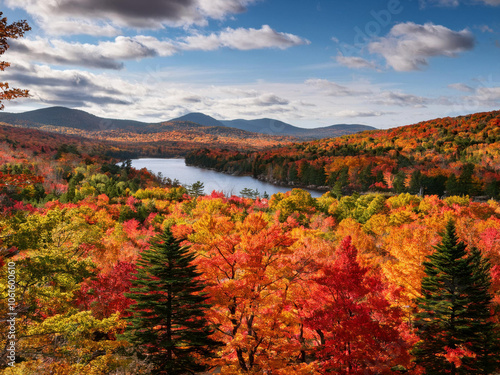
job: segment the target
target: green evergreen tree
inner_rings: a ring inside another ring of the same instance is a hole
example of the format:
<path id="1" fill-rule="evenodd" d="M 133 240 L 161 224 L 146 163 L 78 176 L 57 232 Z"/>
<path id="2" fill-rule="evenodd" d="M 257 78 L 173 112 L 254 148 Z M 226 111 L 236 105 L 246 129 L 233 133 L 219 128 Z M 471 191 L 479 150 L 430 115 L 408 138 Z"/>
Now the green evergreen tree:
<path id="1" fill-rule="evenodd" d="M 452 173 L 448 178 L 446 184 L 446 194 L 449 196 L 460 195 L 461 191 L 458 181 L 455 175 L 455 174 Z"/>
<path id="2" fill-rule="evenodd" d="M 458 183 L 459 191 L 460 195 L 475 195 L 476 191 L 474 184 L 472 179 L 475 166 L 469 163 L 462 166 L 462 171 L 458 179 Z"/>
<path id="3" fill-rule="evenodd" d="M 196 182 L 192 184 L 187 186 L 187 190 L 189 195 L 193 197 L 196 197 L 204 195 L 204 183 L 200 181 L 196 181 Z"/>
<path id="4" fill-rule="evenodd" d="M 199 364 L 198 357 L 211 357 L 213 349 L 219 344 L 210 338 L 213 333 L 204 314 L 210 305 L 206 303 L 207 295 L 203 293 L 204 285 L 197 279 L 200 275 L 192 263 L 195 257 L 188 248 L 180 246 L 180 241 L 174 238 L 168 227 L 163 233 L 152 239 L 150 249 L 143 252 L 137 263 L 138 267 L 132 283 L 134 287 L 127 296 L 135 301 L 130 310 L 132 315 L 126 318 L 130 323 L 125 332 L 125 337 L 135 345 L 141 355 L 145 355 L 154 366 L 153 374 L 166 374 L 170 375 L 191 374 L 205 369 Z"/>
<path id="5" fill-rule="evenodd" d="M 498 367 L 500 356 L 498 349 L 498 340 L 495 334 L 496 326 L 490 321 L 491 315 L 490 306 L 492 298 L 488 291 L 491 283 L 489 262 L 482 258 L 477 248 L 468 252 L 464 243 L 459 241 L 456 235 L 454 222 L 450 221 L 439 245 L 435 246 L 435 252 L 428 257 L 429 261 L 424 263 L 426 276 L 422 279 L 422 297 L 417 299 L 417 311 L 415 315 L 415 325 L 420 340 L 414 347 L 415 362 L 424 368 L 427 374 L 492 374 Z M 460 355 L 461 365 L 448 361 L 445 355 L 457 350 L 462 350 L 464 354 Z"/>
<path id="6" fill-rule="evenodd" d="M 398 193 L 398 194 L 402 193 L 406 191 L 405 182 L 406 176 L 404 172 L 403 171 L 399 171 L 396 175 L 396 176 L 393 183 L 393 188 L 394 192 Z"/>
<path id="7" fill-rule="evenodd" d="M 417 194 L 421 195 L 423 191 L 422 180 L 422 175 L 420 171 L 416 170 L 412 173 L 409 188 L 409 192 L 412 194 Z"/>

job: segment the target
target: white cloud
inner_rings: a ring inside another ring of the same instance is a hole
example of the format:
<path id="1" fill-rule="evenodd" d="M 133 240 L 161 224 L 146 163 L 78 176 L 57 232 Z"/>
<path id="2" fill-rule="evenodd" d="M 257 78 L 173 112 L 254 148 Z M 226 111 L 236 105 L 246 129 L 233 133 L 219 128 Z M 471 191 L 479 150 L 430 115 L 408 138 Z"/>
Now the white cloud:
<path id="1" fill-rule="evenodd" d="M 194 25 L 206 25 L 209 19 L 222 19 L 232 14 L 244 12 L 247 6 L 252 4 L 259 0 L 151 0 L 145 1 L 127 0 L 6 0 L 6 5 L 11 8 L 21 8 L 27 11 L 46 32 L 54 34 L 62 34 L 117 35 L 120 27 L 127 27 L 147 29 L 158 29 L 166 26 L 175 27 Z"/>
<path id="2" fill-rule="evenodd" d="M 32 97 L 21 102 L 39 105 L 61 105 L 84 110 L 102 117 L 131 119 L 155 122 L 177 117 L 190 112 L 202 112 L 220 119 L 251 118 L 273 118 L 304 127 L 314 127 L 348 122 L 363 123 L 383 127 L 401 125 L 440 116 L 454 109 L 462 110 L 461 103 L 468 103 L 473 112 L 488 105 L 500 104 L 500 87 L 480 88 L 468 97 L 458 98 L 452 104 L 444 98 L 427 98 L 404 92 L 389 90 L 387 86 L 360 80 L 339 83 L 322 79 L 311 79 L 301 83 L 277 83 L 262 81 L 243 84 L 219 84 L 217 71 L 202 71 L 193 77 L 193 73 L 164 67 L 146 74 L 114 71 L 98 74 L 73 69 L 57 70 L 49 66 L 18 62 L 4 72 L 4 79 L 14 86 L 29 89 Z"/>
<path id="3" fill-rule="evenodd" d="M 482 25 L 478 28 L 483 32 L 493 33 L 494 31 L 490 26 L 486 25 Z"/>
<path id="4" fill-rule="evenodd" d="M 341 97 L 346 96 L 363 95 L 368 93 L 367 91 L 358 89 L 353 87 L 348 87 L 328 80 L 322 79 L 309 79 L 305 81 L 305 85 L 309 85 L 319 89 L 325 94 L 329 96 Z"/>
<path id="5" fill-rule="evenodd" d="M 371 69 L 377 69 L 377 65 L 373 62 L 367 60 L 360 57 L 350 56 L 345 56 L 341 53 L 339 53 L 336 57 L 336 61 L 341 65 L 345 66 L 352 69 L 362 69 L 366 68 Z"/>
<path id="6" fill-rule="evenodd" d="M 464 92 L 474 92 L 474 88 L 471 87 L 463 83 L 456 83 L 448 85 L 449 88 L 459 91 Z"/>
<path id="7" fill-rule="evenodd" d="M 395 25 L 387 36 L 379 39 L 369 44 L 368 48 L 370 52 L 382 55 L 385 59 L 388 65 L 397 71 L 408 71 L 421 69 L 424 66 L 428 65 L 428 59 L 435 56 L 440 56 L 455 57 L 458 53 L 470 50 L 475 46 L 474 38 L 470 31 L 466 30 L 458 31 L 454 31 L 440 25 L 435 25 L 431 23 L 421 25 L 409 22 Z"/>
<path id="8" fill-rule="evenodd" d="M 287 33 L 277 32 L 267 25 L 263 25 L 260 29 L 248 28 L 250 29 L 240 28 L 236 29 L 228 28 L 221 32 L 216 34 L 187 36 L 189 37 L 184 38 L 184 42 L 180 44 L 181 48 L 187 50 L 213 50 L 225 47 L 240 50 L 249 50 L 267 48 L 274 48 L 285 49 L 294 46 L 311 43 L 309 41 L 292 34 Z"/>
<path id="9" fill-rule="evenodd" d="M 476 98 L 480 101 L 485 103 L 485 104 L 498 106 L 500 103 L 500 87 L 481 87 L 476 90 Z"/>
<path id="10" fill-rule="evenodd" d="M 394 91 L 383 91 L 373 96 L 373 102 L 380 105 L 389 106 L 393 106 L 412 107 L 419 108 L 424 107 L 432 101 L 432 99 L 427 98 L 410 94 Z"/>
<path id="11" fill-rule="evenodd" d="M 343 110 L 335 113 L 336 116 L 341 117 L 351 118 L 356 117 L 376 117 L 381 116 L 385 114 L 387 114 L 387 112 L 374 111 L 365 111 L 347 110 Z"/>
<path id="12" fill-rule="evenodd" d="M 21 39 L 12 41 L 8 54 L 8 59 L 21 59 L 59 65 L 74 65 L 92 68 L 111 69 L 120 69 L 124 66 L 121 60 L 139 60 L 145 58 L 157 56 L 170 56 L 182 50 L 214 50 L 226 47 L 241 50 L 246 50 L 268 48 L 278 48 L 283 49 L 302 44 L 308 44 L 307 40 L 291 34 L 277 32 L 265 24 L 261 29 L 226 29 L 222 32 L 205 36 L 199 35 L 185 37 L 178 41 L 166 39 L 160 40 L 152 36 L 140 35 L 132 37 L 117 36 L 113 41 L 101 41 L 96 44 L 80 43 L 70 43 L 60 39 L 45 39 L 38 37 L 34 39 Z"/>
<path id="13" fill-rule="evenodd" d="M 155 40 L 149 40 L 149 37 L 127 37 L 119 36 L 113 41 L 99 42 L 98 44 L 78 43 L 71 43 L 58 39 L 49 40 L 40 38 L 15 40 L 11 42 L 11 47 L 8 52 L 9 57 L 17 58 L 24 57 L 25 60 L 42 62 L 51 64 L 62 65 L 75 65 L 93 68 L 112 69 L 121 69 L 123 65 L 120 60 L 140 59 L 159 55 L 165 55 L 167 52 L 167 46 L 161 46 L 159 41 Z M 169 54 L 173 54 L 175 49 L 171 44 Z"/>
<path id="14" fill-rule="evenodd" d="M 126 105 L 130 104 L 130 98 L 122 94 L 129 90 L 138 90 L 136 95 L 145 94 L 145 90 L 127 82 L 105 75 L 96 75 L 87 71 L 71 70 L 55 70 L 45 65 L 34 65 L 27 63 L 17 63 L 5 72 L 5 78 L 10 82 L 17 82 L 21 87 L 29 89 L 32 100 L 46 104 L 55 105 L 62 105 L 70 107 L 84 107 L 92 103 L 96 103 L 105 107 L 110 104 L 119 105 Z"/>

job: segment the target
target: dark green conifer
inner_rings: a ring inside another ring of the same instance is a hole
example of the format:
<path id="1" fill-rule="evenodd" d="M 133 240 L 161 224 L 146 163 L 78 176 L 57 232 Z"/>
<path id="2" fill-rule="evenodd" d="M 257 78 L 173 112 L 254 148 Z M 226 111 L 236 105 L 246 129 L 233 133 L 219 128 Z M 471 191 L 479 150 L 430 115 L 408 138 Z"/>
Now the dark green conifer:
<path id="1" fill-rule="evenodd" d="M 456 235 L 454 222 L 450 221 L 439 245 L 435 246 L 435 252 L 428 257 L 429 261 L 424 263 L 426 276 L 422 279 L 422 297 L 417 299 L 417 312 L 415 316 L 415 324 L 420 341 L 414 347 L 415 362 L 424 368 L 427 374 L 492 374 L 498 367 L 500 355 L 495 334 L 495 326 L 491 321 L 490 305 L 492 298 L 488 291 L 491 283 L 489 262 L 482 258 L 477 248 L 468 252 L 464 243 L 459 241 Z M 460 366 L 447 360 L 445 354 L 458 349 L 468 354 L 462 357 Z"/>
<path id="2" fill-rule="evenodd" d="M 203 293 L 204 285 L 198 280 L 199 274 L 192 263 L 195 257 L 187 247 L 182 247 L 179 240 L 175 240 L 169 228 L 163 233 L 152 239 L 150 249 L 143 252 L 140 257 L 131 292 L 127 296 L 135 301 L 130 310 L 132 315 L 127 319 L 130 323 L 125 332 L 125 337 L 136 346 L 138 352 L 146 357 L 154 366 L 153 373 L 173 375 L 190 374 L 204 370 L 197 359 L 201 357 L 209 357 L 218 343 L 210 338 L 212 331 L 204 314 L 210 305 L 206 303 L 207 295 Z"/>

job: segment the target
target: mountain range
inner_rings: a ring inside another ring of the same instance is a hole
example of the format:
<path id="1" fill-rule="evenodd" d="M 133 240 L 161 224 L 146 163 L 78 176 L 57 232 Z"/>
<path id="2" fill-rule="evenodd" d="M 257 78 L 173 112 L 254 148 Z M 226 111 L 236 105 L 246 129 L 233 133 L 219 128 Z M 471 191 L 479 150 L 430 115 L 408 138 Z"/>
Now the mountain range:
<path id="1" fill-rule="evenodd" d="M 292 137 L 304 140 L 336 137 L 368 130 L 375 130 L 370 126 L 355 124 L 338 124 L 319 128 L 307 129 L 294 126 L 278 120 L 268 118 L 249 120 L 240 119 L 230 120 L 218 120 L 202 113 L 191 113 L 164 122 L 154 123 L 149 123 L 131 120 L 112 119 L 99 117 L 83 111 L 64 107 L 51 107 L 20 113 L 10 113 L 4 112 L 0 113 L 0 122 L 26 127 L 37 128 L 49 126 L 78 129 L 84 131 L 102 131 L 119 129 L 139 133 L 155 133 L 173 129 L 181 131 L 184 129 L 204 127 L 208 128 L 217 127 L 238 129 L 243 131 L 283 137 Z"/>

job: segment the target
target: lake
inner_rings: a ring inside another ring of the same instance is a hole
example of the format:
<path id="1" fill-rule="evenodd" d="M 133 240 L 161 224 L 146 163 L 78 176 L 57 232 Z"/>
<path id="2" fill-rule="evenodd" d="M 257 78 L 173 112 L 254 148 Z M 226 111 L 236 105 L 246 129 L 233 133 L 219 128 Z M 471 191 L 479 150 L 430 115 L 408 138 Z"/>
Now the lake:
<path id="1" fill-rule="evenodd" d="M 186 166 L 184 159 L 169 159 L 145 158 L 143 159 L 136 159 L 132 160 L 132 167 L 139 169 L 146 168 L 156 174 L 160 172 L 164 177 L 168 177 L 172 180 L 176 179 L 183 185 L 189 185 L 199 181 L 203 182 L 205 194 L 209 194 L 214 190 L 223 192 L 226 196 L 239 195 L 240 191 L 246 188 L 259 191 L 261 195 L 265 192 L 270 195 L 291 190 L 291 188 L 279 186 L 257 180 L 249 176 L 234 176 L 200 168 L 191 166 Z M 310 192 L 313 197 L 320 197 L 324 192 L 305 189 Z"/>

